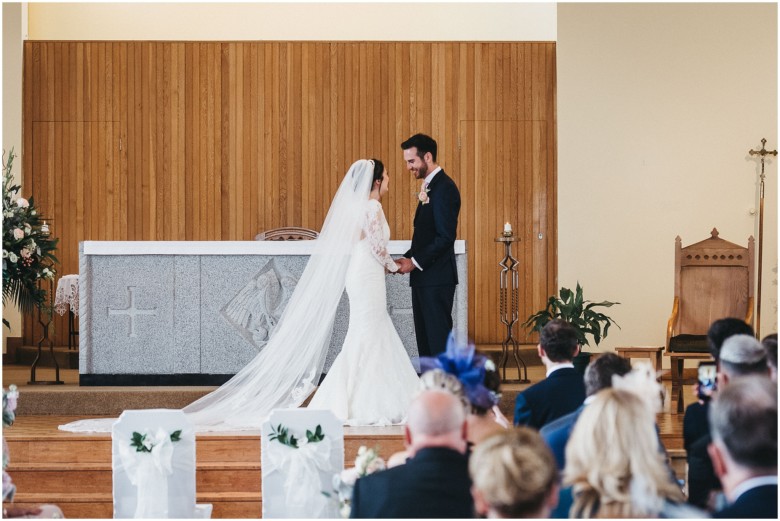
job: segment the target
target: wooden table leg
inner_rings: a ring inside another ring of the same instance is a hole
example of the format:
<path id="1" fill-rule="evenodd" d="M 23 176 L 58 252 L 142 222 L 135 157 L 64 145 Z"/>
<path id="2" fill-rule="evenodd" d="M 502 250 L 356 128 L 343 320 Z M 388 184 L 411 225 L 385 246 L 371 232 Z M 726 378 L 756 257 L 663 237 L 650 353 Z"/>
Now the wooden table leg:
<path id="1" fill-rule="evenodd" d="M 675 400 L 677 402 L 676 411 L 680 413 L 684 412 L 683 384 L 684 358 L 673 359 L 671 359 L 672 383 L 672 392 L 673 408 Z"/>

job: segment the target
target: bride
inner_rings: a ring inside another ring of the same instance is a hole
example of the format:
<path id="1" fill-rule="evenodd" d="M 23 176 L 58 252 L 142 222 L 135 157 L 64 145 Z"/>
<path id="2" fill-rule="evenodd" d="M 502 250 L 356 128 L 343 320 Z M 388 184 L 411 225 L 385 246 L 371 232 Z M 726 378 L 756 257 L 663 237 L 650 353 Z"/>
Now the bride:
<path id="1" fill-rule="evenodd" d="M 309 261 L 269 341 L 260 353 L 228 382 L 183 409 L 197 431 L 258 430 L 273 409 L 299 407 L 314 390 L 322 370 L 330 341 L 337 307 L 345 287 L 350 301 L 349 327 L 342 349 L 308 407 L 330 409 L 348 425 L 383 425 L 403 422 L 406 409 L 417 386 L 418 377 L 387 312 L 386 305 L 385 272 L 396 272 L 398 267 L 386 251 L 389 232 L 380 201 L 388 190 L 389 179 L 380 160 L 358 160 L 351 166 L 336 193 Z M 79 420 L 59 427 L 68 431 L 110 431 L 114 419 Z"/>

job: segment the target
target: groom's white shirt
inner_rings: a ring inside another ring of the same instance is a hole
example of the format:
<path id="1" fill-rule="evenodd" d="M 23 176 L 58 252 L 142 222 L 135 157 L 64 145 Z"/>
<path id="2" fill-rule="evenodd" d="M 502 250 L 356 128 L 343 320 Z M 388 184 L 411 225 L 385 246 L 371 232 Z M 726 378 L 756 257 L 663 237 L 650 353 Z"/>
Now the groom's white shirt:
<path id="1" fill-rule="evenodd" d="M 440 171 L 441 171 L 441 167 L 439 166 L 427 175 L 423 182 L 423 186 L 428 185 L 429 185 L 436 174 Z M 419 265 L 416 260 L 412 256 L 411 260 L 415 266 L 415 267 L 421 271 L 423 271 L 423 270 Z"/>

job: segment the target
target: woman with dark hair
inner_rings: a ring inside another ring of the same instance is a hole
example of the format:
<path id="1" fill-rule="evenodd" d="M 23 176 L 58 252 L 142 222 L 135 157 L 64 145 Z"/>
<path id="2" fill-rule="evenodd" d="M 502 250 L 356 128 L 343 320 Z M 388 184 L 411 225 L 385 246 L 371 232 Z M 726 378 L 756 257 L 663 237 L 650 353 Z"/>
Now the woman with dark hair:
<path id="1" fill-rule="evenodd" d="M 310 403 L 309 408 L 329 409 L 348 425 L 385 425 L 402 423 L 418 384 L 417 374 L 387 312 L 385 273 L 398 271 L 398 266 L 385 249 L 391 234 L 381 206 L 381 199 L 388 192 L 389 178 L 381 161 L 372 158 L 373 170 L 371 189 L 363 211 L 360 239 L 353 248 L 346 274 L 346 289 L 350 305 L 349 325 L 342 349 Z"/>

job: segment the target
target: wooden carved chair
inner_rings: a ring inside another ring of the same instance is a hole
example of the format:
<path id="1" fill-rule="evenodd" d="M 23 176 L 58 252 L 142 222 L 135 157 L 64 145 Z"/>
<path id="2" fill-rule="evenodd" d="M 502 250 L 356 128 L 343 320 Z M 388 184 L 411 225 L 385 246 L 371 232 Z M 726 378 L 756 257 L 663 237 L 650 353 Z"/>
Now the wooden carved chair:
<path id="1" fill-rule="evenodd" d="M 255 240 L 295 241 L 300 240 L 307 240 L 316 239 L 319 235 L 317 231 L 312 230 L 300 227 L 283 227 L 264 231 L 255 236 Z"/>
<path id="2" fill-rule="evenodd" d="M 716 320 L 729 317 L 743 318 L 747 323 L 752 324 L 754 301 L 754 238 L 750 235 L 747 247 L 737 245 L 720 238 L 717 229 L 713 229 L 710 238 L 682 248 L 680 236 L 676 237 L 674 297 L 672 312 L 667 324 L 666 353 L 671 358 L 672 380 L 672 400 L 678 402 L 677 411 L 682 413 L 684 406 L 682 395 L 682 376 L 685 359 L 704 360 L 711 359 L 706 337 L 710 325 Z"/>

